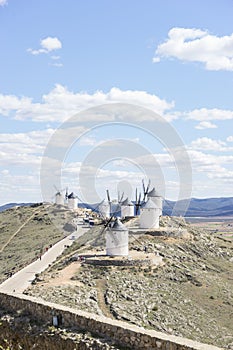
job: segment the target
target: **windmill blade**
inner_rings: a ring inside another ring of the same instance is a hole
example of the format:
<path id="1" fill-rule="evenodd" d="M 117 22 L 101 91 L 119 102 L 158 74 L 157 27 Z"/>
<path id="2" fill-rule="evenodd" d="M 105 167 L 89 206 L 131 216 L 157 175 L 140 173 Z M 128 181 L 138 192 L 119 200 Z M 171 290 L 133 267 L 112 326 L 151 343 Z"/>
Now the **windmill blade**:
<path id="1" fill-rule="evenodd" d="M 112 220 L 114 216 L 111 216 L 104 225 L 104 226 L 100 234 L 101 235 L 102 235 L 109 225 Z"/>
<path id="2" fill-rule="evenodd" d="M 146 193 L 144 180 L 142 180 L 143 192 L 145 197 L 145 193 Z"/>
<path id="3" fill-rule="evenodd" d="M 139 193 L 139 195 L 137 199 L 136 200 L 135 207 L 136 205 L 136 216 L 138 213 L 139 209 L 141 205 L 141 193 Z"/>
<path id="4" fill-rule="evenodd" d="M 103 199 L 102 201 L 95 206 L 90 206 L 89 204 L 89 208 L 93 209 L 91 210 L 97 212 L 98 212 L 99 216 L 104 220 L 105 218 L 103 214 L 102 213 L 99 208 L 100 208 L 100 207 L 104 202 L 105 200 Z"/>
<path id="5" fill-rule="evenodd" d="M 141 202 L 141 193 L 139 193 L 138 204 L 139 206 Z"/>
<path id="6" fill-rule="evenodd" d="M 146 196 L 148 194 L 151 182 L 151 180 L 149 178 L 148 185 L 146 191 Z"/>
<path id="7" fill-rule="evenodd" d="M 114 217 L 113 214 L 107 221 L 104 226 L 106 228 L 107 228 Z"/>
<path id="8" fill-rule="evenodd" d="M 56 185 L 53 185 L 53 186 L 57 192 L 58 191 L 59 191 Z"/>
<path id="9" fill-rule="evenodd" d="M 145 187 L 145 184 L 143 179 L 142 182 L 144 195 L 143 200 L 145 201 L 147 194 L 148 194 L 151 182 L 151 180 L 149 179 L 147 187 Z"/>
<path id="10" fill-rule="evenodd" d="M 137 203 L 138 198 L 138 194 L 137 189 L 136 187 L 135 198 L 135 202 Z"/>
<path id="11" fill-rule="evenodd" d="M 66 187 L 66 190 L 65 199 L 68 199 L 68 187 Z"/>
<path id="12" fill-rule="evenodd" d="M 95 208 L 96 211 L 103 203 L 104 201 L 104 198 L 101 202 L 94 207 L 92 208 Z"/>
<path id="13" fill-rule="evenodd" d="M 120 203 L 123 201 L 124 193 L 123 191 L 121 198 L 120 199 Z"/>
<path id="14" fill-rule="evenodd" d="M 146 190 L 145 185 L 143 180 L 143 200 L 145 201 L 146 197 L 147 193 L 146 195 Z"/>
<path id="15" fill-rule="evenodd" d="M 108 202 L 110 203 L 111 201 L 109 191 L 110 190 L 106 190 Z"/>
<path id="16" fill-rule="evenodd" d="M 140 206 L 137 204 L 136 205 L 136 217 L 138 215 L 139 209 Z"/>

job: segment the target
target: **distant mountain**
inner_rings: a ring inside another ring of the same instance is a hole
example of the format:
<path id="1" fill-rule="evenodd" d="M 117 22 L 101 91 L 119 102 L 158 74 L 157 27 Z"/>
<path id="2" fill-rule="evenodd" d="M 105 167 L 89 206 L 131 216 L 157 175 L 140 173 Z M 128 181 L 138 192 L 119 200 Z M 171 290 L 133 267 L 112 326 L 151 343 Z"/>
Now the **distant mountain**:
<path id="1" fill-rule="evenodd" d="M 204 198 L 206 199 L 191 198 L 188 208 L 185 214 L 186 217 L 200 217 L 223 216 L 233 216 L 233 197 L 221 197 L 219 198 Z M 171 215 L 176 203 L 176 207 L 173 213 L 173 215 L 177 216 L 183 213 L 182 209 L 185 203 L 185 199 L 177 202 L 165 200 L 167 201 L 164 201 L 163 212 L 164 215 Z"/>
<path id="2" fill-rule="evenodd" d="M 191 198 L 188 208 L 185 214 L 186 217 L 204 217 L 227 216 L 233 216 L 233 197 L 221 197 L 219 198 L 204 198 L 206 199 Z M 176 216 L 183 215 L 183 209 L 187 201 L 185 200 L 181 200 L 177 202 L 168 200 L 164 200 L 163 207 L 163 215 L 171 215 Z M 0 207 L 0 212 L 5 211 L 3 210 L 9 209 L 15 206 L 29 206 L 37 204 L 35 203 L 8 203 Z M 79 203 L 78 206 L 83 207 L 89 208 L 95 211 L 98 207 L 98 203 L 96 204 L 90 205 L 83 203 Z M 114 208 L 116 211 L 116 204 Z M 176 208 L 174 210 L 175 204 Z"/>
<path id="3" fill-rule="evenodd" d="M 10 203 L 0 206 L 0 212 L 4 211 L 5 210 L 9 209 L 16 206 L 30 206 L 35 203 Z"/>

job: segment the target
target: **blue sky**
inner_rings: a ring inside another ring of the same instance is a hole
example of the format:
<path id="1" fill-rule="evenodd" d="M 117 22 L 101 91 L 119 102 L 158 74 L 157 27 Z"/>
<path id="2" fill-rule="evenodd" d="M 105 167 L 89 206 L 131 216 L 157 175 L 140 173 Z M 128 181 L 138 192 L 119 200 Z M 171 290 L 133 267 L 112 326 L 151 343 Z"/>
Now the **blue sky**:
<path id="1" fill-rule="evenodd" d="M 192 186 L 190 195 L 197 198 L 227 196 L 232 196 L 233 172 L 233 28 L 232 22 L 233 4 L 231 0 L 215 1 L 156 0 L 150 1 L 126 1 L 34 0 L 0 0 L 0 43 L 1 47 L 0 66 L 0 158 L 1 189 L 0 204 L 18 201 L 39 201 L 45 197 L 41 190 L 41 165 L 46 147 L 54 132 L 75 114 L 103 104 L 126 103 L 141 106 L 159 114 L 182 140 L 192 168 Z M 155 177 L 153 183 L 166 198 L 179 199 L 179 188 L 183 186 L 179 172 L 181 160 L 172 158 L 167 146 L 137 128 L 136 116 L 131 115 L 131 127 L 127 127 L 127 117 L 121 118 L 121 126 L 106 126 L 110 120 L 99 118 L 93 111 L 100 127 L 90 130 L 88 115 L 74 127 L 67 127 L 66 135 L 76 135 L 77 141 L 67 149 L 66 158 L 62 160 L 62 175 L 60 179 L 56 176 L 48 182 L 48 198 L 52 198 L 54 190 L 52 183 L 59 187 L 67 187 L 81 196 L 80 169 L 90 153 L 97 151 L 100 144 L 110 140 L 130 140 L 129 148 L 135 146 L 140 154 L 130 154 L 131 159 L 112 159 L 109 143 L 105 144 L 109 159 L 96 170 L 95 189 L 102 199 L 107 186 L 115 197 L 118 189 L 128 181 L 133 191 L 148 174 L 142 164 L 148 164 L 148 154 L 153 155 L 158 166 L 154 171 Z M 146 149 L 144 157 L 140 152 L 138 145 Z M 159 129 L 156 135 L 159 139 Z"/>

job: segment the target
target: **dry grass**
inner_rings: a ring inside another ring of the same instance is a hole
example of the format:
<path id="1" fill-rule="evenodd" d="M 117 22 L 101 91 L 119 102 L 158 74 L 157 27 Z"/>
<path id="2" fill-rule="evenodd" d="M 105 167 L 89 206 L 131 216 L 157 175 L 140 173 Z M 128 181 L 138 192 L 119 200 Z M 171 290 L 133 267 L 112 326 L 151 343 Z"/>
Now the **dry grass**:
<path id="1" fill-rule="evenodd" d="M 44 252 L 45 248 L 51 244 L 53 244 L 62 239 L 67 232 L 63 231 L 63 227 L 66 222 L 70 221 L 73 215 L 70 211 L 64 210 L 57 210 L 56 206 L 43 205 L 36 207 L 18 207 L 10 209 L 0 213 L 0 248 L 4 248 L 0 254 L 0 281 L 6 280 L 6 274 L 10 272 L 15 272 L 17 271 L 38 257 L 41 252 Z M 31 220 L 27 221 L 31 216 Z M 8 241 L 9 243 L 5 246 Z"/>

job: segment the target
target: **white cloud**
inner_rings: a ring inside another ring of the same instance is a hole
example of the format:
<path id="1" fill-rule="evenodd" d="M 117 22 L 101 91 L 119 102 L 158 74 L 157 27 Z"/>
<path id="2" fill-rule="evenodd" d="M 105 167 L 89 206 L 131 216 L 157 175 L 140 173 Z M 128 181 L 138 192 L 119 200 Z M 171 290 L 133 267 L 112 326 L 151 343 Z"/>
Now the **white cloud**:
<path id="1" fill-rule="evenodd" d="M 11 115 L 14 112 L 14 119 L 21 120 L 31 120 L 39 122 L 62 122 L 79 112 L 88 108 L 103 104 L 120 102 L 134 104 L 146 107 L 159 114 L 162 115 L 168 110 L 173 107 L 174 104 L 162 99 L 155 95 L 150 94 L 144 91 L 131 91 L 133 90 L 123 91 L 114 87 L 108 92 L 97 91 L 92 94 L 81 92 L 75 93 L 70 91 L 65 87 L 59 84 L 46 95 L 42 95 L 42 103 L 33 103 L 31 99 L 25 97 L 21 98 L 9 95 L 0 95 L 0 113 L 5 116 Z M 92 114 L 91 118 L 103 120 L 112 116 L 93 116 Z M 171 119 L 170 115 L 167 119 Z"/>
<path id="2" fill-rule="evenodd" d="M 55 60 L 59 60 L 60 58 L 60 56 L 56 56 L 55 55 L 51 56 L 51 59 Z"/>
<path id="3" fill-rule="evenodd" d="M 233 142 L 233 136 L 229 136 L 228 138 L 227 136 L 227 140 L 226 138 L 227 142 Z"/>
<path id="4" fill-rule="evenodd" d="M 219 140 L 215 140 L 205 137 L 201 137 L 203 138 L 199 138 L 196 140 L 191 142 L 191 149 L 203 150 L 212 151 L 231 151 L 233 150 L 232 146 L 231 148 L 227 147 L 225 142 Z"/>
<path id="5" fill-rule="evenodd" d="M 154 62 L 159 62 L 160 58 L 167 57 L 173 57 L 183 61 L 191 61 L 202 62 L 207 70 L 226 70 L 233 71 L 233 34 L 220 37 L 209 34 L 207 30 L 203 30 L 192 28 L 180 28 L 174 27 L 168 33 L 168 39 L 157 47 L 153 61 Z"/>
<path id="6" fill-rule="evenodd" d="M 0 166 L 23 166 L 28 168 L 32 166 L 38 168 L 40 165 L 42 154 L 43 156 L 44 149 L 49 139 L 55 130 L 51 129 L 46 129 L 48 130 L 37 131 L 33 131 L 26 133 L 4 134 L 0 134 L 0 152 L 1 156 L 0 161 Z"/>
<path id="7" fill-rule="evenodd" d="M 90 146 L 97 145 L 97 140 L 93 137 L 83 136 L 85 137 L 80 138 L 80 140 L 79 144 L 82 146 Z"/>
<path id="8" fill-rule="evenodd" d="M 12 111 L 23 110 L 21 111 L 26 110 L 30 107 L 31 103 L 31 99 L 27 97 L 18 98 L 17 96 L 11 95 L 6 95 L 0 94 L 0 114 L 4 115 L 2 116 L 8 116 Z"/>
<path id="9" fill-rule="evenodd" d="M 181 118 L 189 120 L 196 120 L 200 122 L 196 127 L 198 129 L 217 128 L 216 124 L 210 122 L 213 120 L 229 120 L 233 119 L 233 111 L 229 110 L 223 110 L 215 108 L 211 109 L 202 108 L 187 112 L 171 111 L 175 103 L 161 99 L 157 96 L 143 91 L 136 91 L 130 90 L 124 91 L 114 87 L 107 92 L 97 91 L 92 94 L 85 92 L 74 92 L 70 91 L 64 86 L 58 84 L 47 94 L 43 95 L 40 102 L 34 103 L 32 99 L 28 97 L 19 97 L 12 95 L 6 95 L 0 94 L 0 113 L 4 116 L 9 116 L 17 120 L 32 120 L 38 122 L 63 122 L 74 115 L 91 107 L 111 103 L 126 103 L 133 104 L 147 108 L 162 116 L 168 121 L 175 120 Z M 109 121 L 111 116 L 102 114 L 87 116 L 93 120 Z M 143 116 L 141 115 L 137 118 L 148 118 L 149 116 Z M 133 119 L 137 117 L 134 114 Z"/>
<path id="10" fill-rule="evenodd" d="M 152 61 L 153 63 L 157 63 L 161 61 L 162 60 L 158 57 L 153 57 Z"/>
<path id="11" fill-rule="evenodd" d="M 215 174 L 221 173 L 225 171 L 225 165 L 230 164 L 231 164 L 233 160 L 233 156 L 225 156 L 205 153 L 198 150 L 189 150 L 188 152 L 191 160 L 192 162 L 193 171 L 197 173 L 199 172 L 201 173 L 205 173 L 209 178 L 210 174 L 217 173 Z"/>
<path id="12" fill-rule="evenodd" d="M 64 64 L 60 63 L 56 62 L 58 63 L 52 63 L 51 65 L 55 67 L 63 67 L 63 65 Z"/>
<path id="13" fill-rule="evenodd" d="M 48 37 L 46 38 L 41 40 L 40 43 L 41 48 L 39 49 L 33 49 L 29 48 L 27 51 L 34 55 L 37 55 L 43 53 L 49 53 L 55 50 L 61 49 L 62 48 L 62 44 L 60 40 L 58 38 L 54 37 Z"/>
<path id="14" fill-rule="evenodd" d="M 0 0 L 0 6 L 4 6 L 8 4 L 8 0 Z"/>
<path id="15" fill-rule="evenodd" d="M 200 130 L 209 129 L 217 128 L 217 125 L 208 121 L 201 121 L 197 126 L 196 124 L 195 128 Z"/>
<path id="16" fill-rule="evenodd" d="M 212 109 L 202 108 L 200 109 L 196 109 L 187 113 L 183 114 L 188 119 L 192 120 L 203 121 L 222 120 L 229 120 L 233 119 L 233 111 L 229 110 L 225 110 L 214 108 Z"/>
<path id="17" fill-rule="evenodd" d="M 209 178 L 214 179 L 220 179 L 227 183 L 228 185 L 230 182 L 233 183 L 233 171 L 227 170 L 228 169 L 224 169 L 220 172 L 214 172 L 210 174 L 209 173 Z"/>
<path id="18" fill-rule="evenodd" d="M 42 48 L 43 48 L 49 52 L 55 50 L 60 49 L 62 48 L 62 44 L 60 40 L 58 38 L 54 37 L 48 37 L 44 39 L 42 39 L 40 43 Z"/>
<path id="19" fill-rule="evenodd" d="M 29 174 L 23 173 L 25 174 L 20 174 L 12 173 L 8 171 L 8 172 L 4 174 L 1 178 L 0 188 L 0 192 L 5 194 L 2 198 L 2 204 L 12 202 L 34 202 L 38 201 L 39 202 L 42 200 L 40 192 L 39 180 L 39 176 L 38 176 L 33 173 Z"/>
<path id="20" fill-rule="evenodd" d="M 194 149 L 188 148 L 187 152 L 192 165 L 192 170 L 194 174 L 203 173 L 209 178 L 214 174 L 215 174 L 217 178 L 217 174 L 222 174 L 227 171 L 225 166 L 232 165 L 233 160 L 233 156 L 229 155 L 219 155 L 207 153 L 202 152 L 205 150 Z M 167 153 L 159 153 L 155 154 L 142 156 L 135 159 L 136 162 L 148 167 L 150 166 L 155 167 L 155 158 L 162 170 L 167 169 L 171 169 L 175 170 L 177 166 L 180 167 L 183 163 L 182 157 L 177 157 L 176 161 Z M 214 143 L 215 149 L 222 147 L 220 141 L 220 145 Z M 207 146 L 209 146 L 207 142 L 207 145 L 205 151 L 209 150 Z"/>

